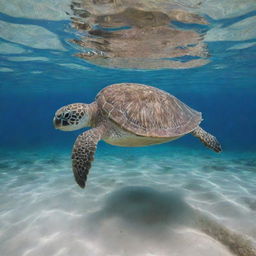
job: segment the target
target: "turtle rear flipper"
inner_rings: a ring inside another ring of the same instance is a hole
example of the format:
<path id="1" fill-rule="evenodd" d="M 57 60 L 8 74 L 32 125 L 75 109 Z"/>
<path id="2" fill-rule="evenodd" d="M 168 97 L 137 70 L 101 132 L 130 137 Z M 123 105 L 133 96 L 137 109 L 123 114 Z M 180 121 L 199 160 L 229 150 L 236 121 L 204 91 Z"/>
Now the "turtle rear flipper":
<path id="1" fill-rule="evenodd" d="M 204 145 L 213 150 L 216 152 L 221 152 L 222 150 L 221 145 L 218 141 L 216 137 L 205 131 L 199 126 L 196 129 L 191 132 L 192 135 L 200 139 L 200 140 Z"/>

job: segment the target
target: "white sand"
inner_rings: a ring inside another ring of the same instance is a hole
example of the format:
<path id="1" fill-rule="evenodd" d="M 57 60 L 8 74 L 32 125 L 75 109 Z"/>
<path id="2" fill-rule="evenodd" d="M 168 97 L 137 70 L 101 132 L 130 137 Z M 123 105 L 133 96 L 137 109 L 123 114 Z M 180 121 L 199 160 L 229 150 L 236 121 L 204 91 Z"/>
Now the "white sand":
<path id="1" fill-rule="evenodd" d="M 14 159 L 11 154 L 0 159 L 0 204 L 1 208 L 0 217 L 0 234 L 1 254 L 14 256 L 51 255 L 87 255 L 94 256 L 119 255 L 158 256 L 173 255 L 196 256 L 203 255 L 216 256 L 235 255 L 223 244 L 208 230 L 208 226 L 217 230 L 214 223 L 219 222 L 222 226 L 239 233 L 239 239 L 250 237 L 252 241 L 256 239 L 256 190 L 256 176 L 255 157 L 216 157 L 202 156 L 198 153 L 190 154 L 182 152 L 174 154 L 170 157 L 150 154 L 143 156 L 134 156 L 130 154 L 121 157 L 101 154 L 97 154 L 93 167 L 90 173 L 86 189 L 82 190 L 74 183 L 70 160 L 68 154 L 38 153 L 33 154 L 22 154 Z M 204 224 L 198 222 L 199 215 L 205 218 Z M 195 209 L 200 209 L 198 215 Z"/>

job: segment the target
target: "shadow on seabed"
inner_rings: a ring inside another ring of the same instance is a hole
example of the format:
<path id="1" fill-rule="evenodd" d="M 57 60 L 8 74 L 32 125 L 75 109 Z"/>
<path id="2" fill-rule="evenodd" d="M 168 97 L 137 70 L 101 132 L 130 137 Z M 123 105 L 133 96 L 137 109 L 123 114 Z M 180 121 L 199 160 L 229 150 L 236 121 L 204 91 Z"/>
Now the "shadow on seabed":
<path id="1" fill-rule="evenodd" d="M 237 234 L 225 227 L 209 216 L 193 208 L 187 204 L 180 193 L 176 192 L 161 192 L 151 188 L 147 187 L 129 186 L 116 191 L 108 195 L 104 207 L 100 210 L 89 217 L 90 231 L 97 236 L 102 234 L 94 231 L 100 226 L 100 233 L 106 231 L 108 234 L 104 239 L 108 246 L 116 247 L 115 237 L 117 232 L 126 240 L 121 242 L 128 244 L 132 243 L 134 247 L 141 240 L 145 245 L 155 243 L 161 243 L 168 237 L 170 240 L 169 246 L 176 245 L 177 239 L 177 230 L 191 229 L 196 232 L 202 232 L 219 242 L 227 248 L 235 255 L 242 256 L 256 256 L 256 251 L 250 240 L 241 234 Z M 133 238 L 128 234 L 133 234 Z M 95 227 L 96 222 L 98 227 Z"/>

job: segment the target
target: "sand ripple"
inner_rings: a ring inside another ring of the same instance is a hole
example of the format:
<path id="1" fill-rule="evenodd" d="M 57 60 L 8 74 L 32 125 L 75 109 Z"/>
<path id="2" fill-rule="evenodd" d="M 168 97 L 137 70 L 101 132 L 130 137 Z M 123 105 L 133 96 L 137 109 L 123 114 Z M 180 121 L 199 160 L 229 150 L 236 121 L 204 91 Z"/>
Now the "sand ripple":
<path id="1" fill-rule="evenodd" d="M 256 202 L 255 197 L 256 167 L 252 165 L 252 156 L 240 158 L 234 155 L 214 158 L 197 153 L 191 154 L 183 152 L 170 157 L 152 155 L 144 156 L 118 156 L 98 155 L 90 174 L 87 188 L 83 191 L 74 183 L 69 154 L 23 154 L 14 159 L 7 156 L 0 159 L 0 221 L 1 229 L 0 234 L 1 254 L 14 256 L 51 255 L 59 256 L 70 255 L 146 255 L 213 255 L 255 255 L 253 249 L 248 249 L 256 241 Z M 234 235 L 248 251 L 242 251 L 229 244 L 232 239 L 226 242 L 216 233 L 217 229 L 230 234 L 239 233 L 239 239 Z M 252 243 L 246 243 L 248 237 Z"/>

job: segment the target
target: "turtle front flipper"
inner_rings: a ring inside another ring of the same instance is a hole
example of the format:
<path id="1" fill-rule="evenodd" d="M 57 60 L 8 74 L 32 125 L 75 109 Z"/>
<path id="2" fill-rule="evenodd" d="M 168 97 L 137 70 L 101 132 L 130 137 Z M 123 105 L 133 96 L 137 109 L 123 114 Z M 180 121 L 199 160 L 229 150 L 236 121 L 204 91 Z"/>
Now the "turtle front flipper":
<path id="1" fill-rule="evenodd" d="M 103 136 L 105 131 L 105 127 L 104 126 L 101 126 L 94 128 L 87 131 L 78 136 L 73 147 L 72 156 L 72 164 L 74 176 L 76 181 L 81 188 L 85 188 L 85 183 L 87 179 L 88 172 L 91 167 L 91 162 L 92 162 L 94 158 L 94 154 L 96 150 L 97 144 L 101 139 Z"/>
<path id="2" fill-rule="evenodd" d="M 196 129 L 191 132 L 192 135 L 200 139 L 200 140 L 204 145 L 213 150 L 216 152 L 221 152 L 222 150 L 221 145 L 218 141 L 216 137 L 205 131 L 199 126 Z"/>

